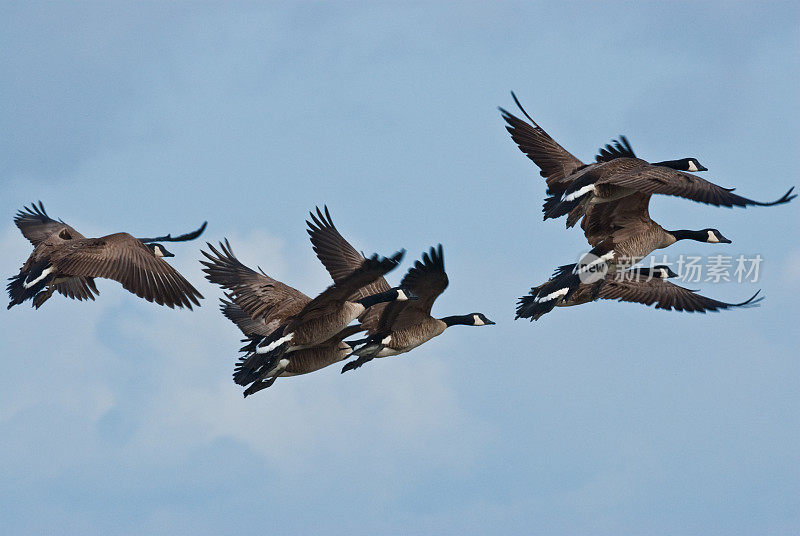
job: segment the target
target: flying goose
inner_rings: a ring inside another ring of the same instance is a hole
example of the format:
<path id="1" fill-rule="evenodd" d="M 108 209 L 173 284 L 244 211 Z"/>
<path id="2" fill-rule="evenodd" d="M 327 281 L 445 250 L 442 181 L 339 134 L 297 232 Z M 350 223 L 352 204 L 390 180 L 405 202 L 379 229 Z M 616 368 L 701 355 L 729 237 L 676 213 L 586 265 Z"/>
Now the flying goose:
<path id="1" fill-rule="evenodd" d="M 531 121 L 532 125 L 501 108 L 501 113 L 507 124 L 506 128 L 521 150 L 540 167 L 542 176 L 546 178 L 548 198 L 545 202 L 543 210 L 545 219 L 558 217 L 568 214 L 567 226 L 571 228 L 580 218 L 588 205 L 604 203 L 638 193 L 647 195 L 658 194 L 672 195 L 711 205 L 728 207 L 753 205 L 770 206 L 787 203 L 797 195 L 792 195 L 793 187 L 778 200 L 765 203 L 752 200 L 732 193 L 733 189 L 724 188 L 689 173 L 708 170 L 694 158 L 689 158 L 651 163 L 636 157 L 627 139 L 623 136 L 612 145 L 608 145 L 597 155 L 595 163 L 585 164 L 567 151 L 548 135 L 527 113 L 512 91 L 512 97 L 525 116 Z"/>
<path id="2" fill-rule="evenodd" d="M 392 302 L 385 307 L 376 326 L 368 330 L 369 338 L 349 343 L 352 346 L 359 344 L 353 353 L 359 358 L 349 362 L 342 368 L 342 373 L 356 368 L 377 357 L 386 357 L 408 352 L 442 333 L 449 327 L 455 325 L 484 326 L 496 324 L 481 313 L 474 313 L 446 317 L 439 319 L 431 316 L 432 305 L 436 299 L 448 286 L 448 278 L 445 272 L 442 247 L 440 243 L 436 248 L 432 247 L 429 253 L 423 253 L 422 262 L 417 260 L 401 281 L 401 286 L 409 289 L 420 298 L 413 302 Z"/>
<path id="3" fill-rule="evenodd" d="M 611 202 L 588 207 L 582 223 L 585 235 L 590 245 L 594 246 L 590 252 L 582 256 L 578 263 L 560 267 L 548 282 L 531 290 L 532 295 L 525 297 L 526 305 L 517 309 L 517 318 L 537 318 L 553 309 L 560 301 L 569 300 L 583 283 L 600 281 L 607 274 L 613 274 L 633 265 L 657 249 L 665 248 L 679 240 L 692 240 L 710 243 L 732 243 L 716 229 L 667 231 L 650 218 L 647 208 L 647 197 L 640 194 Z"/>
<path id="4" fill-rule="evenodd" d="M 273 370 L 259 370 L 253 371 L 248 375 L 240 374 L 247 361 L 247 356 L 240 358 L 235 368 L 234 377 L 244 385 L 250 385 L 243 393 L 245 397 L 271 386 L 278 377 L 283 377 L 307 374 L 343 360 L 352 352 L 352 348 L 342 340 L 364 329 L 360 325 L 349 326 L 330 339 L 314 347 L 296 351 L 285 354 L 284 358 L 288 361 L 284 367 L 279 366 Z M 233 300 L 237 299 L 232 294 L 226 294 L 226 299 L 221 298 L 221 310 L 224 316 L 236 324 L 249 340 L 269 336 L 271 332 L 270 328 L 263 318 L 255 318 L 249 315 Z M 306 303 L 311 298 L 305 297 Z"/>
<path id="5" fill-rule="evenodd" d="M 162 257 L 175 256 L 158 242 L 193 240 L 205 230 L 206 222 L 196 231 L 175 237 L 168 235 L 160 237 L 138 239 L 127 233 L 117 233 L 98 238 L 87 238 L 66 223 L 49 218 L 41 201 L 17 212 L 14 222 L 35 248 L 17 276 L 11 277 L 7 289 L 11 299 L 8 308 L 33 298 L 33 304 L 37 309 L 56 291 L 70 298 L 94 300 L 98 292 L 93 278 L 97 277 L 113 279 L 121 283 L 125 289 L 149 301 L 170 307 L 192 307 L 192 303 L 199 306 L 198 300 L 202 295 Z"/>
<path id="6" fill-rule="evenodd" d="M 763 297 L 756 299 L 760 291 L 742 303 L 727 303 L 708 298 L 690 290 L 667 281 L 668 278 L 679 277 L 666 265 L 657 265 L 652 268 L 642 267 L 633 268 L 624 272 L 607 273 L 604 278 L 592 283 L 582 283 L 569 297 L 563 296 L 555 299 L 555 306 L 564 307 L 579 305 L 602 299 L 641 303 L 648 306 L 655 304 L 656 309 L 704 313 L 708 311 L 714 312 L 730 308 L 758 306 Z M 535 321 L 544 313 L 540 311 L 529 314 L 528 309 L 535 301 L 535 297 L 538 293 L 539 287 L 533 287 L 529 295 L 520 298 L 517 310 L 517 318 L 525 317 Z"/>
<path id="7" fill-rule="evenodd" d="M 276 377 L 289 366 L 291 352 L 311 348 L 326 342 L 336 336 L 369 307 L 379 303 L 398 300 L 403 301 L 416 298 L 412 293 L 400 287 L 359 298 L 353 297 L 354 293 L 397 266 L 405 252 L 401 251 L 389 258 L 379 258 L 377 254 L 363 261 L 360 266 L 312 300 L 295 289 L 243 265 L 235 256 L 227 240 L 217 250 L 212 244 L 207 244 L 211 252 L 201 251 L 208 261 L 202 261 L 206 278 L 228 290 L 236 304 L 250 317 L 263 319 L 269 330 L 268 335 L 251 337 L 250 343 L 241 349 L 247 354 L 238 367 L 233 379 L 242 386 L 257 380 L 259 372 L 267 372 L 269 377 Z"/>

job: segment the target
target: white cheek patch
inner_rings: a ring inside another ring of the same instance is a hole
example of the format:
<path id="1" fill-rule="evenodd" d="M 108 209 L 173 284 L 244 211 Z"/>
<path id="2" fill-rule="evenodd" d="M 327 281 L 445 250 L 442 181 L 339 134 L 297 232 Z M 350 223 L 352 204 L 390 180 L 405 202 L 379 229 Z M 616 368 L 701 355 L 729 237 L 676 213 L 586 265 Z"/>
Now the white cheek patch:
<path id="1" fill-rule="evenodd" d="M 708 237 L 707 242 L 713 243 L 717 243 L 720 241 L 719 240 L 714 234 L 712 231 L 708 231 Z"/>
<path id="2" fill-rule="evenodd" d="M 699 168 L 696 165 L 693 159 L 689 161 L 688 171 L 693 172 L 699 172 Z"/>
<path id="3" fill-rule="evenodd" d="M 485 325 L 485 322 L 477 315 L 473 315 L 474 321 L 474 326 L 480 326 Z"/>
<path id="4" fill-rule="evenodd" d="M 408 297 L 402 289 L 398 289 L 398 294 L 397 301 L 403 301 L 408 300 Z"/>
<path id="5" fill-rule="evenodd" d="M 275 341 L 264 347 L 256 347 L 256 353 L 260 354 L 264 354 L 269 352 L 280 346 L 282 344 L 291 340 L 293 336 L 293 332 Z"/>
<path id="6" fill-rule="evenodd" d="M 39 277 L 35 278 L 34 280 L 30 282 L 26 280 L 23 284 L 23 287 L 27 289 L 35 285 L 40 281 L 44 279 L 55 269 L 51 266 L 42 271 Z"/>
<path id="7" fill-rule="evenodd" d="M 540 303 L 553 300 L 565 295 L 569 292 L 569 288 L 565 287 L 547 295 L 546 296 L 538 297 L 533 301 Z"/>
<path id="8" fill-rule="evenodd" d="M 568 202 L 578 198 L 582 196 L 591 191 L 595 191 L 595 185 L 588 185 L 583 187 L 576 191 L 569 194 L 565 193 L 562 197 L 562 201 Z"/>

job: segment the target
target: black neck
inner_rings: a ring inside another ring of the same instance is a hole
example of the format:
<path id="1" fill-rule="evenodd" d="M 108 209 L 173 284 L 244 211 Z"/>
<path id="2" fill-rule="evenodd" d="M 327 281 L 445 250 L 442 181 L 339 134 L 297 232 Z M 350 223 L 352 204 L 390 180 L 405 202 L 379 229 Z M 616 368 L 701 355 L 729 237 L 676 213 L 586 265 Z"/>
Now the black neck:
<path id="1" fill-rule="evenodd" d="M 667 160 L 669 161 L 656 162 L 651 165 L 667 167 L 673 169 L 683 171 L 687 171 L 687 163 L 682 160 Z"/>
<path id="2" fill-rule="evenodd" d="M 667 231 L 672 235 L 678 240 L 689 239 L 704 242 L 706 242 L 708 238 L 708 233 L 705 231 L 679 230 L 674 231 Z"/>
<path id="3" fill-rule="evenodd" d="M 472 314 L 465 315 L 458 315 L 445 317 L 440 319 L 442 321 L 448 326 L 459 325 L 474 325 L 474 319 Z"/>
<path id="4" fill-rule="evenodd" d="M 362 304 L 366 308 L 370 307 L 379 303 L 387 302 L 392 301 L 396 299 L 398 295 L 397 291 L 394 289 L 369 296 L 356 301 Z"/>

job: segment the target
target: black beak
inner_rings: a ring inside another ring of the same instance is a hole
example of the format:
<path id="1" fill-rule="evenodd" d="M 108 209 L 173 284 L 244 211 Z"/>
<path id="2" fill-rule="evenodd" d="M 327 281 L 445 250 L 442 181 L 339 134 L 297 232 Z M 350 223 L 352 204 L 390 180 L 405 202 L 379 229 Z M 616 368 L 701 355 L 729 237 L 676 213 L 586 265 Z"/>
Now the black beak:
<path id="1" fill-rule="evenodd" d="M 163 257 L 173 257 L 176 256 L 172 253 L 162 249 L 162 253 Z"/>
<path id="2" fill-rule="evenodd" d="M 732 243 L 732 241 L 720 235 L 718 238 L 719 238 L 720 243 L 728 243 L 728 244 Z"/>
<path id="3" fill-rule="evenodd" d="M 487 318 L 485 324 L 488 325 L 494 325 L 497 323 L 493 321 L 492 321 Z"/>
<path id="4" fill-rule="evenodd" d="M 402 289 L 408 300 L 418 300 L 419 298 L 418 296 L 408 289 L 404 288 Z"/>
<path id="5" fill-rule="evenodd" d="M 708 168 L 705 167 L 699 164 L 697 164 L 697 167 L 698 171 L 702 172 L 703 171 L 708 171 Z"/>

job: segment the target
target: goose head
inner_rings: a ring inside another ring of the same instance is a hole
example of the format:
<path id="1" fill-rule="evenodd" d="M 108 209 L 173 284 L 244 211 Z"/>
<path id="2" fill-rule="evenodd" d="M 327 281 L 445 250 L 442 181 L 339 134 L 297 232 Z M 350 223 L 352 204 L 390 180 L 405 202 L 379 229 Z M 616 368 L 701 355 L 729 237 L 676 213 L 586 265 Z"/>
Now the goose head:
<path id="1" fill-rule="evenodd" d="M 413 293 L 412 291 L 407 288 L 400 287 L 396 287 L 393 289 L 395 291 L 397 296 L 394 301 L 418 300 L 418 296 Z"/>
<path id="2" fill-rule="evenodd" d="M 706 237 L 704 241 L 710 243 L 732 243 L 732 241 L 723 236 L 717 229 L 710 228 L 700 231 L 706 233 Z"/>
<path id="3" fill-rule="evenodd" d="M 665 279 L 679 277 L 679 274 L 675 273 L 669 266 L 663 265 L 657 265 L 649 270 L 652 277 L 656 278 Z"/>
<path id="4" fill-rule="evenodd" d="M 174 254 L 168 251 L 163 245 L 156 243 L 146 243 L 145 245 L 150 248 L 153 253 L 156 257 L 174 257 Z"/>
<path id="5" fill-rule="evenodd" d="M 446 317 L 441 319 L 448 327 L 454 325 L 466 325 L 473 326 L 494 325 L 495 323 L 487 318 L 483 313 L 478 312 L 465 315 L 459 315 Z"/>
<path id="6" fill-rule="evenodd" d="M 696 158 L 691 157 L 677 160 L 665 161 L 652 164 L 655 165 L 667 167 L 680 171 L 693 172 L 698 172 L 707 171 L 708 169 L 701 164 L 699 162 Z"/>
<path id="7" fill-rule="evenodd" d="M 732 243 L 732 241 L 723 236 L 719 230 L 711 228 L 699 230 L 698 231 L 686 230 L 667 231 L 677 240 L 689 239 L 702 242 L 713 243 Z"/>

